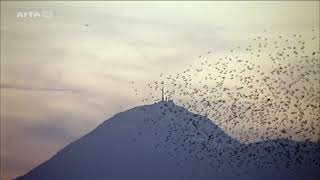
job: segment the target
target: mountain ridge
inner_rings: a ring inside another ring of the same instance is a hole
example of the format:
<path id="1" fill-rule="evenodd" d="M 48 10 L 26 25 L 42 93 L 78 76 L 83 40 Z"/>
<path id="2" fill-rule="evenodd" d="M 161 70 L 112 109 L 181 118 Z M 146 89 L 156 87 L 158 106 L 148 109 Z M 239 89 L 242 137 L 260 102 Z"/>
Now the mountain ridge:
<path id="1" fill-rule="evenodd" d="M 320 143 L 300 142 L 284 139 L 263 141 L 249 144 L 244 144 L 228 135 L 211 120 L 203 116 L 190 112 L 186 109 L 176 105 L 171 101 L 161 101 L 154 104 L 135 107 L 126 111 L 118 113 L 98 126 L 92 131 L 66 146 L 51 158 L 26 174 L 15 179 L 17 180 L 40 179 L 136 179 L 211 179 L 215 177 L 219 179 L 263 179 L 258 172 L 272 176 L 275 170 L 282 172 L 280 177 L 299 177 L 299 175 L 290 173 L 295 168 L 311 171 L 310 178 L 318 178 L 320 174 L 316 172 L 320 166 L 319 159 Z"/>

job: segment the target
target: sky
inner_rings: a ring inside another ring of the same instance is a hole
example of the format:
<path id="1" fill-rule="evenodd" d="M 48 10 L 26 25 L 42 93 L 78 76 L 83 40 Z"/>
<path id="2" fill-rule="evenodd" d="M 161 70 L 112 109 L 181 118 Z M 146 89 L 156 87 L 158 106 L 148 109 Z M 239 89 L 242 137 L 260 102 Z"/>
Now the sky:
<path id="1" fill-rule="evenodd" d="M 268 35 L 285 34 L 296 32 L 308 34 L 312 28 L 319 27 L 319 1 L 263 2 L 254 1 L 248 2 L 212 2 L 208 1 L 196 2 L 170 2 L 166 1 L 158 2 L 135 1 L 125 2 L 53 2 L 23 2 L 1 1 L 1 179 L 5 180 L 25 173 L 54 155 L 61 148 L 89 132 L 105 120 L 120 112 L 142 104 L 140 100 L 134 96 L 130 82 L 134 80 L 139 88 L 144 89 L 144 82 L 157 78 L 161 72 L 173 73 L 184 69 L 200 55 L 212 49 L 219 55 L 224 54 L 233 46 L 246 44 L 249 38 L 259 35 L 266 30 Z M 53 17 L 17 17 L 18 13 L 31 12 L 51 12 Z"/>

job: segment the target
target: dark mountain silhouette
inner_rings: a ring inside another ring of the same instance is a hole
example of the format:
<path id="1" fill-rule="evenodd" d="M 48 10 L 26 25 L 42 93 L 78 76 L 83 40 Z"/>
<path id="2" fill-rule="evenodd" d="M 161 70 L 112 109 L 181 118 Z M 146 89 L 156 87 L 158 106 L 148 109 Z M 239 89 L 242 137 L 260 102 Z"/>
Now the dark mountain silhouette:
<path id="1" fill-rule="evenodd" d="M 17 180 L 80 180 L 97 179 L 112 180 L 192 180 L 257 179 L 261 180 L 280 179 L 320 179 L 320 143 L 298 142 L 284 139 L 272 140 L 248 144 L 243 144 L 228 135 L 208 118 L 192 113 L 185 109 L 176 105 L 171 101 L 162 101 L 151 105 L 140 106 L 118 114 L 103 123 L 90 133 L 65 147 L 50 159 L 23 176 L 17 178 Z"/>

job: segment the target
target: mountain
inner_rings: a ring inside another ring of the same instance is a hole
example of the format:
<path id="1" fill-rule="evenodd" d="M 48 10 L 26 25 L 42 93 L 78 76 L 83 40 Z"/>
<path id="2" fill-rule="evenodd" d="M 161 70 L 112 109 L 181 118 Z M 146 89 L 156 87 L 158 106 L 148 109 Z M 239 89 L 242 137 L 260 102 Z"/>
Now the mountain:
<path id="1" fill-rule="evenodd" d="M 140 106 L 118 114 L 103 123 L 94 130 L 78 140 L 68 145 L 50 159 L 24 175 L 16 179 L 19 180 L 95 180 L 101 179 L 110 180 L 204 180 L 255 179 L 259 180 L 268 179 L 320 179 L 320 143 L 297 142 L 284 139 L 272 140 L 249 144 L 243 144 L 229 136 L 208 118 L 190 112 L 182 107 L 177 106 L 171 101 L 163 101 L 151 105 Z"/>

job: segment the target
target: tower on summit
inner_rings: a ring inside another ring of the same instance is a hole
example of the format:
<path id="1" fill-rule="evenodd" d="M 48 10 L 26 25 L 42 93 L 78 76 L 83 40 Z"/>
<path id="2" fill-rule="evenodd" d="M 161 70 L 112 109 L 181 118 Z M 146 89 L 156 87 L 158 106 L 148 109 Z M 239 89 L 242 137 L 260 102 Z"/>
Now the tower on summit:
<path id="1" fill-rule="evenodd" d="M 162 94 L 161 102 L 162 101 L 164 101 L 164 88 L 162 84 L 162 90 L 161 88 Z"/>

